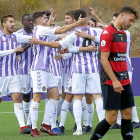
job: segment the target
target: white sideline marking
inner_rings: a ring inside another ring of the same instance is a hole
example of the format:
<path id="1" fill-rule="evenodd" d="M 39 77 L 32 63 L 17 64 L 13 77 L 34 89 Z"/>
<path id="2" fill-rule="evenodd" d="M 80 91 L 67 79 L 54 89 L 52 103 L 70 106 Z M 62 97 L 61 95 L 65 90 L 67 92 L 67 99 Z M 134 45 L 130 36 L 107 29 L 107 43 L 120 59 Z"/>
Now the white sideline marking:
<path id="1" fill-rule="evenodd" d="M 13 113 L 15 112 L 0 112 L 0 114 L 7 114 L 10 113 L 8 114 Z M 135 107 L 138 109 L 140 109 L 140 107 Z M 45 112 L 43 111 L 37 111 L 40 112 Z M 96 110 L 95 108 L 94 110 Z"/>
<path id="2" fill-rule="evenodd" d="M 14 113 L 16 112 L 0 112 L 0 114 L 7 114 L 10 113 L 8 114 Z M 37 111 L 40 112 L 45 112 L 43 111 Z"/>

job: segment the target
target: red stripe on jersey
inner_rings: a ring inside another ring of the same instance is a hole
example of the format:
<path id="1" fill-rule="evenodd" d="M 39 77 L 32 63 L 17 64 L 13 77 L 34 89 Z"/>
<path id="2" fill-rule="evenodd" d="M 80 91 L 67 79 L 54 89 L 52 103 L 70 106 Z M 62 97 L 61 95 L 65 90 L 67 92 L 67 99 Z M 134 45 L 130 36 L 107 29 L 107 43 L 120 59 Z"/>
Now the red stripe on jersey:
<path id="1" fill-rule="evenodd" d="M 120 81 L 119 82 L 124 86 L 130 83 L 130 79 L 128 77 L 128 79 Z M 112 81 L 110 80 L 106 80 L 106 84 L 108 85 L 112 85 Z"/>
<path id="2" fill-rule="evenodd" d="M 122 62 L 118 62 L 110 61 L 109 62 L 111 66 L 113 71 L 120 72 L 127 71 L 127 65 L 126 61 Z"/>

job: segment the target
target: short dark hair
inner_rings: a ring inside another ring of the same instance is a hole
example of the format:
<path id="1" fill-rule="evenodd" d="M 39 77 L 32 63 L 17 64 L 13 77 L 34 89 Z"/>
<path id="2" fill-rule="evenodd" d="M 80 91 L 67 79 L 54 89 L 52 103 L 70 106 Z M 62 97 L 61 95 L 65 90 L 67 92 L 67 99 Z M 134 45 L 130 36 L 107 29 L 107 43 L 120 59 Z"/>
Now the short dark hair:
<path id="1" fill-rule="evenodd" d="M 74 18 L 74 11 L 72 10 L 71 11 L 67 11 L 65 14 L 65 15 L 71 16 L 73 20 Z"/>
<path id="2" fill-rule="evenodd" d="M 117 18 L 119 14 L 119 12 L 117 12 L 113 14 L 113 18 L 115 16 Z"/>
<path id="3" fill-rule="evenodd" d="M 7 15 L 6 15 L 1 18 L 1 24 L 3 28 L 3 23 L 5 23 L 6 22 L 8 17 L 12 17 L 13 19 L 13 15 L 9 15 L 11 14 Z"/>
<path id="4" fill-rule="evenodd" d="M 134 14 L 137 20 L 139 18 L 139 14 L 137 10 L 132 6 L 125 6 L 123 7 L 122 8 L 119 12 L 119 14 L 123 13 L 124 12 L 125 13 Z"/>
<path id="5" fill-rule="evenodd" d="M 81 13 L 81 16 L 82 14 L 81 18 L 85 18 L 86 16 L 86 12 L 85 11 L 81 9 L 78 9 L 74 11 L 74 19 L 77 20 L 78 20 L 78 19 Z"/>
<path id="6" fill-rule="evenodd" d="M 22 16 L 22 22 L 26 16 L 31 16 L 31 15 L 27 13 Z"/>
<path id="7" fill-rule="evenodd" d="M 46 10 L 46 16 L 50 16 L 51 15 L 51 11 Z"/>
<path id="8" fill-rule="evenodd" d="M 36 19 L 43 17 L 44 14 L 47 15 L 46 11 L 38 11 L 34 13 L 33 16 L 33 20 L 36 24 Z"/>
<path id="9" fill-rule="evenodd" d="M 91 17 L 90 19 L 95 23 L 95 27 L 97 24 L 97 22 L 95 18 Z"/>

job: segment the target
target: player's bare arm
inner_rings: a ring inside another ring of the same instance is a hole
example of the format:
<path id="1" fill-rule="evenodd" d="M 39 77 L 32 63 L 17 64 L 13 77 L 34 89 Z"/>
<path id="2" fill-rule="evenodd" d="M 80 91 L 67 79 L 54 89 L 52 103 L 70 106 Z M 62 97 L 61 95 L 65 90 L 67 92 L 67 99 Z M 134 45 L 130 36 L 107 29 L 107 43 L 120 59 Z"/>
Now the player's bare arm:
<path id="1" fill-rule="evenodd" d="M 98 22 L 103 23 L 101 24 L 107 25 L 95 14 L 95 10 L 91 7 L 89 7 L 89 11 L 90 10 L 92 15 L 97 21 Z"/>
<path id="2" fill-rule="evenodd" d="M 61 34 L 66 32 L 78 26 L 78 25 L 82 25 L 86 24 L 89 19 L 90 18 L 86 17 L 84 18 L 79 18 L 78 21 L 72 24 L 64 26 L 60 28 L 58 28 L 55 30 L 55 34 Z"/>
<path id="3" fill-rule="evenodd" d="M 17 51 L 16 54 L 17 55 L 21 54 L 26 51 L 30 46 L 31 48 L 31 44 L 29 42 L 27 45 L 23 46 L 22 45 L 23 51 Z"/>
<path id="4" fill-rule="evenodd" d="M 86 38 L 90 39 L 94 41 L 95 38 L 96 37 L 88 34 L 84 31 L 77 31 L 76 30 L 75 35 L 79 37 Z"/>
<path id="5" fill-rule="evenodd" d="M 122 85 L 121 84 L 118 80 L 114 73 L 113 72 L 113 71 L 110 64 L 108 60 L 108 58 L 110 54 L 110 52 L 101 52 L 101 63 L 104 69 L 111 80 L 113 85 L 113 87 L 115 91 L 121 93 L 121 92 L 123 89 Z"/>
<path id="6" fill-rule="evenodd" d="M 61 46 L 59 42 L 48 42 L 42 41 L 36 38 L 33 38 L 29 39 L 30 44 L 36 44 L 34 45 L 38 44 L 49 47 L 54 48 L 60 48 Z"/>

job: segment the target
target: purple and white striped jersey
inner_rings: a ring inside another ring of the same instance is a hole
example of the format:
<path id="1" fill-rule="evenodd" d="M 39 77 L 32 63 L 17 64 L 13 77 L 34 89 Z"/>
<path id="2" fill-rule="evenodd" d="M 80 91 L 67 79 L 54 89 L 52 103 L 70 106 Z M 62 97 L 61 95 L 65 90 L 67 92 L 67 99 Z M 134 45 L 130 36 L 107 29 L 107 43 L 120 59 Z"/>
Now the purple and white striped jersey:
<path id="1" fill-rule="evenodd" d="M 97 51 L 91 52 L 87 51 L 89 52 L 83 52 L 75 53 L 74 56 L 72 69 L 73 73 L 94 73 L 99 72 L 98 67 L 98 62 Z M 81 31 L 83 30 L 87 32 L 85 33 L 89 33 L 88 34 L 96 36 L 96 37 L 98 41 L 97 43 L 95 38 L 95 41 L 89 40 L 85 41 L 84 42 L 85 38 L 81 38 L 76 36 L 74 31 L 72 34 L 71 32 L 71 34 L 66 36 L 65 38 L 60 41 L 59 42 L 63 48 L 70 47 L 84 47 L 85 45 L 88 46 L 90 45 L 89 42 L 92 44 L 94 44 L 97 48 L 98 46 L 100 42 L 99 43 L 100 39 L 99 41 L 100 32 L 98 32 L 98 29 L 94 28 L 85 28 L 81 27 L 78 29 L 77 30 Z"/>
<path id="2" fill-rule="evenodd" d="M 25 36 L 15 33 L 13 33 L 9 35 L 5 35 L 1 29 L 0 32 L 0 51 L 12 50 L 16 48 L 18 43 L 25 43 L 25 42 L 29 43 L 28 39 L 32 37 L 29 37 Z M 16 75 L 17 69 L 16 53 L 11 53 L 13 54 L 7 55 L 0 57 L 0 77 L 4 77 L 9 76 Z"/>
<path id="3" fill-rule="evenodd" d="M 33 45 L 33 60 L 31 68 L 31 70 L 42 70 L 51 71 L 50 59 L 49 56 L 50 52 L 50 48 L 39 44 L 37 45 Z M 56 28 L 52 28 L 44 26 L 38 25 L 34 27 L 34 38 L 38 38 L 40 40 L 47 41 L 49 40 L 49 36 L 54 36 Z"/>
<path id="4" fill-rule="evenodd" d="M 51 67 L 51 71 L 49 72 L 51 72 L 56 76 L 61 76 L 62 72 L 62 69 L 60 61 L 57 61 L 55 58 L 55 57 L 58 53 L 56 52 L 60 49 L 56 48 L 50 48 L 50 55 L 49 53 Z"/>
<path id="5" fill-rule="evenodd" d="M 19 55 L 18 66 L 18 75 L 25 75 L 30 74 L 30 70 L 33 58 L 33 54 L 32 47 L 29 48 L 23 53 Z M 32 33 L 28 34 L 23 28 L 19 30 L 16 32 L 22 35 L 32 36 L 33 34 L 33 30 Z M 21 43 L 23 44 L 18 44 L 18 46 L 22 46 L 21 47 L 26 45 L 28 43 Z"/>
<path id="6" fill-rule="evenodd" d="M 62 54 L 63 59 L 61 59 L 61 61 L 62 67 L 65 73 L 68 74 L 69 74 L 72 64 L 72 58 L 73 54 L 71 53 L 64 53 L 66 54 Z"/>
<path id="7" fill-rule="evenodd" d="M 128 71 L 132 71 L 133 70 L 131 62 L 130 54 L 131 48 L 131 44 L 132 38 L 130 33 L 127 29 L 125 32 L 127 36 L 127 44 L 126 57 L 127 67 Z"/>

